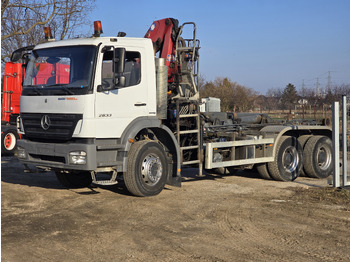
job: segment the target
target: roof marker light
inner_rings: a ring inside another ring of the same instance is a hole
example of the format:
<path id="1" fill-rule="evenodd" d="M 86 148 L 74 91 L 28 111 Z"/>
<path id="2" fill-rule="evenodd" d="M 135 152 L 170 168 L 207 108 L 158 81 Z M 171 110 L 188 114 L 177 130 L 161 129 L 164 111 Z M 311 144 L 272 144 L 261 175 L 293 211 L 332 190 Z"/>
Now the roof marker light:
<path id="1" fill-rule="evenodd" d="M 50 26 L 46 27 L 44 27 L 45 40 L 50 41 L 55 41 L 55 39 L 53 38 Z"/>
<path id="2" fill-rule="evenodd" d="M 94 21 L 94 35 L 92 36 L 97 37 L 98 37 L 103 33 L 101 21 Z"/>

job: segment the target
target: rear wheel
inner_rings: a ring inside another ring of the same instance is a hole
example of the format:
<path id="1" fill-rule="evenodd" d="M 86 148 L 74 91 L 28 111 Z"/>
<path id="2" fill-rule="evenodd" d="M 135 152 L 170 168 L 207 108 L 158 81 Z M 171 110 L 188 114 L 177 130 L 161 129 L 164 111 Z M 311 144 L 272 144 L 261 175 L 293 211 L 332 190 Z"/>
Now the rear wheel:
<path id="1" fill-rule="evenodd" d="M 17 144 L 17 141 L 19 137 L 17 132 L 16 130 L 11 128 L 12 129 L 5 130 L 2 135 L 2 146 L 1 144 L 2 150 L 2 154 L 12 154 L 15 152 Z"/>
<path id="2" fill-rule="evenodd" d="M 284 136 L 280 138 L 280 139 L 276 147 L 275 158 L 273 162 L 268 162 L 268 170 L 271 177 L 276 180 L 283 181 L 292 181 L 296 179 L 299 175 L 302 167 L 302 159 L 303 157 L 301 145 L 295 137 L 288 136 Z"/>
<path id="3" fill-rule="evenodd" d="M 325 136 L 312 136 L 308 141 L 305 146 L 304 153 L 304 168 L 305 172 L 309 177 L 318 178 L 325 178 L 331 175 L 333 170 L 332 151 L 332 143 L 331 139 Z"/>
<path id="4" fill-rule="evenodd" d="M 162 146 L 158 142 L 146 140 L 137 142 L 132 145 L 128 155 L 127 171 L 124 174 L 124 182 L 129 192 L 137 196 L 150 196 L 159 194 L 163 189 L 166 182 L 168 171 L 168 166 L 165 152 Z"/>
<path id="5" fill-rule="evenodd" d="M 304 150 L 306 143 L 311 137 L 311 135 L 303 135 L 299 137 L 298 136 L 298 140 L 300 144 L 303 149 Z M 305 171 L 303 170 L 305 169 L 303 165 L 303 168 L 301 169 L 300 176 L 301 176 L 305 177 L 306 175 Z M 303 154 L 304 156 L 304 153 Z"/>
<path id="6" fill-rule="evenodd" d="M 55 171 L 56 175 L 57 178 L 62 185 L 67 188 L 83 188 L 89 186 L 92 182 L 92 178 L 90 172 L 86 171 Z"/>
<path id="7" fill-rule="evenodd" d="M 263 164 L 256 164 L 256 167 L 259 174 L 261 178 L 268 180 L 272 179 L 271 178 L 270 174 L 269 173 L 267 168 L 267 164 L 265 163 L 261 163 Z"/>

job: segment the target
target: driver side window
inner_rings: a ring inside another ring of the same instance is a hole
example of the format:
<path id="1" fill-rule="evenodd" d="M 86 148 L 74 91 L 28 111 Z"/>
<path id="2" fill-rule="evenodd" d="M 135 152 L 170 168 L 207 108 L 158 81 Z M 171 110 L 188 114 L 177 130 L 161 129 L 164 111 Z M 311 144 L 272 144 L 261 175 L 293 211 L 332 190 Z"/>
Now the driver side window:
<path id="1" fill-rule="evenodd" d="M 125 77 L 125 87 L 132 86 L 139 84 L 141 80 L 141 58 L 139 52 L 132 52 L 128 51 L 130 52 L 126 52 L 125 61 L 124 73 L 123 74 Z M 113 51 L 108 51 L 103 54 L 102 71 L 102 85 L 105 87 L 109 87 L 113 85 L 114 74 L 113 71 Z"/>

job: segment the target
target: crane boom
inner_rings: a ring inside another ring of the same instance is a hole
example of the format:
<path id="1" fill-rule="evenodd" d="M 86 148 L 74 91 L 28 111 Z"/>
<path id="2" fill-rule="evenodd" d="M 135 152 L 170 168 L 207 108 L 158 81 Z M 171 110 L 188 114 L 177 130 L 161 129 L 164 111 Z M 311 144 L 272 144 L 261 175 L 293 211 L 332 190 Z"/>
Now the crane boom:
<path id="1" fill-rule="evenodd" d="M 179 32 L 178 25 L 178 20 L 171 18 L 164 18 L 166 19 L 157 20 L 152 23 L 149 29 L 145 35 L 145 38 L 149 38 L 152 40 L 155 56 L 159 51 L 159 58 L 164 58 L 166 62 L 166 66 L 168 67 L 168 82 L 175 82 L 175 76 L 178 72 L 177 67 L 175 64 L 175 54 L 176 38 Z"/>

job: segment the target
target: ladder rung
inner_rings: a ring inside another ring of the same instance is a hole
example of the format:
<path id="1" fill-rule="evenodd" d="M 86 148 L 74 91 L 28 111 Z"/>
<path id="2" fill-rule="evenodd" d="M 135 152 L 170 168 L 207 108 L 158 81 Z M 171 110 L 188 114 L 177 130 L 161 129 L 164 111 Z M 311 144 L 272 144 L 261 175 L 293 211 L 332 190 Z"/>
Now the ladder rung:
<path id="1" fill-rule="evenodd" d="M 183 165 L 198 164 L 200 163 L 200 160 L 193 160 L 191 161 L 185 161 L 182 163 Z"/>
<path id="2" fill-rule="evenodd" d="M 193 47 L 179 47 L 178 46 L 177 51 L 186 52 L 193 51 L 194 48 Z M 196 50 L 197 48 L 198 47 L 195 48 Z"/>
<path id="3" fill-rule="evenodd" d="M 199 148 L 199 145 L 194 145 L 196 146 L 190 146 L 180 147 L 181 150 L 188 150 L 195 149 Z"/>
<path id="4" fill-rule="evenodd" d="M 199 133 L 199 130 L 197 129 L 195 130 L 191 130 L 181 131 L 178 133 L 183 134 L 198 133 Z"/>
<path id="5" fill-rule="evenodd" d="M 194 117 L 198 117 L 200 115 L 196 114 L 187 114 L 185 115 L 179 115 L 180 118 Z"/>

